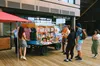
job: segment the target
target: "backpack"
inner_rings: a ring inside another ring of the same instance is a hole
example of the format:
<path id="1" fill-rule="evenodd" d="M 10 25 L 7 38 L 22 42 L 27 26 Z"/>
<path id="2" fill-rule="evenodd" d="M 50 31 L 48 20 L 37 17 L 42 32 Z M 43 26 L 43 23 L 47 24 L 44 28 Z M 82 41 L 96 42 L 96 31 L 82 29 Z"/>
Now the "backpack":
<path id="1" fill-rule="evenodd" d="M 81 39 L 83 40 L 87 38 L 87 34 L 85 30 L 83 28 L 82 33 Z"/>

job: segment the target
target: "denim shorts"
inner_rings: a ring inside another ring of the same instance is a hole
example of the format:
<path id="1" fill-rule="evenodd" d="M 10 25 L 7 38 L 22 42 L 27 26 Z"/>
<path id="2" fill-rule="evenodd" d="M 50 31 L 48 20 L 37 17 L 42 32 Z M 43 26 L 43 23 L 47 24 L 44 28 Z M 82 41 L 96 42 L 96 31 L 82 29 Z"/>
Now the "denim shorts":
<path id="1" fill-rule="evenodd" d="M 82 44 L 79 44 L 76 46 L 76 50 L 79 51 L 81 50 L 82 46 Z"/>
<path id="2" fill-rule="evenodd" d="M 22 47 L 27 47 L 27 43 L 26 40 L 19 40 L 19 46 Z"/>

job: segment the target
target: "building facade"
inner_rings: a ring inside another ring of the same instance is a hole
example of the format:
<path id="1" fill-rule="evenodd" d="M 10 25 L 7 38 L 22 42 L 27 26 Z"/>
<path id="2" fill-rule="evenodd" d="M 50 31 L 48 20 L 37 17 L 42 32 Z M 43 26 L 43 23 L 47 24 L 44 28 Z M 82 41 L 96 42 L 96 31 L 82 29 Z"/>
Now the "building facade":
<path id="1" fill-rule="evenodd" d="M 80 0 L 0 0 L 0 9 L 2 9 L 2 11 L 3 11 L 14 14 L 20 16 L 24 16 L 31 17 L 29 16 L 34 17 L 32 16 L 37 17 L 41 17 L 52 18 L 52 20 L 54 20 L 59 17 L 65 17 L 63 18 L 70 17 L 71 19 L 72 24 L 75 28 L 75 17 L 79 17 L 80 15 Z M 0 27 L 2 28 L 2 23 Z"/>
<path id="2" fill-rule="evenodd" d="M 77 20 L 78 23 L 79 21 L 82 25 L 82 27 L 86 29 L 88 34 L 89 35 L 93 35 L 93 33 L 95 29 L 99 29 L 100 31 L 100 22 L 99 24 L 100 20 L 100 17 L 99 19 L 100 15 L 100 5 L 99 7 L 100 3 L 100 0 L 81 0 L 81 12 L 80 10 L 81 15 L 80 16 Z"/>

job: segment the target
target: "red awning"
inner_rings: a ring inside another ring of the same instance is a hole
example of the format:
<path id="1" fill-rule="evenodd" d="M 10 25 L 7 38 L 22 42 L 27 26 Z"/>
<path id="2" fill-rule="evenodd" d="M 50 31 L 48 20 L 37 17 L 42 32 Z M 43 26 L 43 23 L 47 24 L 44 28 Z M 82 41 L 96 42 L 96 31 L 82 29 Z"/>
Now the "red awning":
<path id="1" fill-rule="evenodd" d="M 4 23 L 11 22 L 30 22 L 30 21 L 19 17 L 5 12 L 0 11 L 0 22 L 6 22 Z"/>

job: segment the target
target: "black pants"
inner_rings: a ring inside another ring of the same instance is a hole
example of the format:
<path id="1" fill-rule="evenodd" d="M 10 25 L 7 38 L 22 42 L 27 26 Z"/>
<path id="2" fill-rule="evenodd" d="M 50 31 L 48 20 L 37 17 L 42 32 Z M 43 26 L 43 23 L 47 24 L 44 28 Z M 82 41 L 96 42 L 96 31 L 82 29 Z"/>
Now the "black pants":
<path id="1" fill-rule="evenodd" d="M 67 45 L 66 48 L 66 58 L 69 59 L 69 52 L 71 56 L 70 60 L 71 59 L 73 59 L 74 53 L 74 46 L 76 45 L 70 46 L 72 45 Z"/>
<path id="2" fill-rule="evenodd" d="M 17 38 L 14 38 L 15 48 L 15 53 L 17 53 Z"/>

